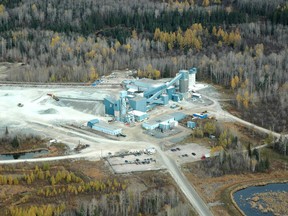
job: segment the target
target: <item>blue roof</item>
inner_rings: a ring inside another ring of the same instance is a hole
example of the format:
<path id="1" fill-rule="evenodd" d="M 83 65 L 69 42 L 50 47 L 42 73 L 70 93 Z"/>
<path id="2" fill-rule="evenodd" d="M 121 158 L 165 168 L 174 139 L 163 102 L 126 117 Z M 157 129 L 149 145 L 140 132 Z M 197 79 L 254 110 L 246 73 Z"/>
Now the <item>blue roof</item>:
<path id="1" fill-rule="evenodd" d="M 97 119 L 91 119 L 93 120 L 89 120 L 88 122 L 94 124 L 99 123 L 99 120 Z"/>

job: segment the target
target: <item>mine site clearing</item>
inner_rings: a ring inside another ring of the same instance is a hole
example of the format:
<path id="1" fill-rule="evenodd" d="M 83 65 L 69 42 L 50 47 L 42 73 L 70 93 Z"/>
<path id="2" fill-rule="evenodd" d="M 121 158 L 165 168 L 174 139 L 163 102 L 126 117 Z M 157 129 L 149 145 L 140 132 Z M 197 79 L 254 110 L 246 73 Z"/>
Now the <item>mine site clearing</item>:
<path id="1" fill-rule="evenodd" d="M 194 98 L 193 93 L 205 90 L 205 94 L 215 99 L 215 90 L 207 84 L 195 83 L 195 76 L 192 90 L 188 90 L 188 82 L 186 78 L 192 75 L 187 71 L 180 71 L 178 75 L 170 81 L 154 81 L 131 78 L 132 71 L 116 72 L 101 79 L 93 88 L 79 87 L 75 88 L 43 87 L 30 87 L 0 86 L 0 116 L 1 120 L 0 127 L 3 131 L 7 125 L 11 131 L 18 131 L 26 133 L 34 133 L 48 140 L 54 140 L 67 145 L 69 149 L 67 158 L 85 158 L 91 160 L 97 160 L 101 157 L 107 159 L 113 170 L 118 173 L 148 170 L 162 169 L 159 156 L 156 152 L 147 157 L 143 155 L 138 158 L 133 155 L 122 156 L 119 152 L 128 151 L 141 151 L 154 146 L 164 146 L 167 154 L 179 163 L 191 162 L 200 159 L 210 151 L 206 148 L 196 144 L 180 145 L 178 152 L 172 152 L 166 144 L 176 144 L 190 134 L 191 128 L 179 126 L 176 119 L 178 114 L 191 115 L 207 110 L 215 110 L 215 102 L 198 94 Z M 98 84 L 111 82 L 120 84 L 114 89 L 97 88 Z M 131 85 L 124 91 L 118 88 L 128 79 L 133 79 L 126 85 Z M 77 152 L 73 151 L 81 143 L 86 147 Z M 135 116 L 131 116 L 129 109 L 140 110 Z M 133 86 L 136 82 L 138 90 L 143 90 L 138 93 Z M 149 90 L 148 99 L 142 95 Z M 150 129 L 143 129 L 144 122 Z M 167 99 L 171 90 L 172 99 Z M 146 117 L 142 120 L 138 113 Z M 178 86 L 175 92 L 175 85 Z"/>
<path id="2" fill-rule="evenodd" d="M 167 154 L 180 164 L 188 162 L 191 162 L 205 159 L 206 157 L 210 157 L 210 150 L 205 147 L 198 144 L 192 143 L 187 143 L 189 144 L 182 145 L 178 145 L 171 148 L 165 151 Z"/>
<path id="3" fill-rule="evenodd" d="M 152 170 L 156 170 L 165 169 L 161 160 L 157 154 L 155 149 L 154 148 L 150 148 L 154 151 L 153 152 L 149 151 L 148 147 L 148 152 L 146 148 L 146 150 L 139 150 L 122 152 L 115 156 L 109 154 L 105 159 L 106 159 L 112 168 L 115 174 L 116 173 L 122 173 L 142 171 Z"/>

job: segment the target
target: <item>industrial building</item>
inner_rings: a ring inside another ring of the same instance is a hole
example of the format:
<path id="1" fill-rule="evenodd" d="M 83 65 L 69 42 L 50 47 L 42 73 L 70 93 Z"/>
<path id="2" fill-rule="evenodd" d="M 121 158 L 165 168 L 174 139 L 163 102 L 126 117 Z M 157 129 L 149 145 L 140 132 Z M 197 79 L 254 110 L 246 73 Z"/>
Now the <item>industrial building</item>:
<path id="1" fill-rule="evenodd" d="M 147 105 L 146 107 L 147 99 L 139 96 L 137 96 L 134 98 L 129 99 L 129 103 L 131 108 L 134 110 L 140 111 L 142 112 L 146 112 L 147 110 Z"/>
<path id="2" fill-rule="evenodd" d="M 188 128 L 192 128 L 192 129 L 196 127 L 196 123 L 192 121 L 187 121 L 187 126 Z"/>
<path id="3" fill-rule="evenodd" d="M 106 97 L 108 98 L 104 98 L 104 100 L 105 114 L 106 114 L 110 115 L 115 116 L 115 112 L 120 110 L 120 106 L 119 101 L 111 97 Z"/>
<path id="4" fill-rule="evenodd" d="M 87 122 L 87 126 L 97 131 L 105 133 L 111 135 L 117 135 L 122 134 L 122 128 L 118 128 L 110 125 L 104 122 L 100 122 L 98 119 L 94 119 L 92 120 L 91 120 Z"/>
<path id="5" fill-rule="evenodd" d="M 170 115 L 162 115 L 143 123 L 142 126 L 144 129 L 148 130 L 152 130 L 157 128 L 164 129 L 164 130 L 172 128 L 178 125 L 178 124 L 177 120 L 176 122 L 174 116 Z"/>
<path id="6" fill-rule="evenodd" d="M 174 120 L 179 122 L 180 121 L 184 119 L 184 117 L 185 119 L 187 115 L 181 112 L 175 112 L 170 114 L 168 114 L 174 117 Z"/>
<path id="7" fill-rule="evenodd" d="M 140 122 L 145 120 L 148 119 L 148 114 L 146 112 L 142 112 L 137 110 L 133 110 L 129 112 L 129 114 L 134 116 L 135 121 Z"/>
<path id="8" fill-rule="evenodd" d="M 196 113 L 194 113 L 193 116 L 201 119 L 205 119 L 209 116 L 208 115 L 207 113 L 202 113 L 204 114 L 200 113 L 202 114 Z"/>
<path id="9" fill-rule="evenodd" d="M 137 119 L 141 121 L 141 117 L 134 115 L 132 111 L 136 111 L 145 112 L 150 110 L 159 105 L 167 105 L 170 100 L 178 102 L 188 97 L 188 93 L 189 89 L 193 89 L 193 86 L 195 86 L 195 79 L 197 71 L 196 68 L 192 68 L 189 70 L 180 70 L 178 74 L 174 78 L 169 81 L 165 82 L 155 81 L 157 80 L 146 79 L 126 80 L 122 82 L 122 86 L 127 90 L 121 91 L 118 99 L 108 97 L 104 99 L 105 114 L 113 116 L 117 120 L 125 122 L 131 122 Z M 167 124 L 161 124 L 161 127 L 165 128 L 168 127 Z"/>

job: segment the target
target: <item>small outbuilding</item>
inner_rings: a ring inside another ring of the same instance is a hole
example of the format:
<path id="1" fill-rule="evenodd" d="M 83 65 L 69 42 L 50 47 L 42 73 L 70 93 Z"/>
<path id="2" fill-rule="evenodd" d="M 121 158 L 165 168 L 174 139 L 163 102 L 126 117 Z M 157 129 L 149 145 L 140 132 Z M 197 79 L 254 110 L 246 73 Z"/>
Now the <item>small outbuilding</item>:
<path id="1" fill-rule="evenodd" d="M 195 117 L 197 117 L 201 119 L 206 119 L 208 116 L 208 114 L 206 113 L 203 114 L 195 113 L 192 115 Z"/>
<path id="2" fill-rule="evenodd" d="M 97 123 L 99 123 L 99 120 L 98 119 L 94 119 L 89 121 L 88 120 L 87 125 L 88 127 L 92 128 L 94 124 L 95 125 Z"/>
<path id="3" fill-rule="evenodd" d="M 192 129 L 196 127 L 196 123 L 192 121 L 187 121 L 187 126 L 188 128 L 192 128 Z"/>
<path id="4" fill-rule="evenodd" d="M 135 120 L 136 121 L 140 122 L 143 121 L 148 118 L 148 114 L 146 112 L 142 112 L 137 110 L 133 110 L 128 113 L 132 115 L 133 115 Z"/>

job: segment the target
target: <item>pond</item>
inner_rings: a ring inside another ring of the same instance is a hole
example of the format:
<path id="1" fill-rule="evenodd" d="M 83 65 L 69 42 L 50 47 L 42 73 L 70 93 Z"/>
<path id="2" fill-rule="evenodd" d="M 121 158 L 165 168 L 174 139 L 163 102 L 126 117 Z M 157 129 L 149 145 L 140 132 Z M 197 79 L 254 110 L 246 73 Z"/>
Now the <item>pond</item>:
<path id="1" fill-rule="evenodd" d="M 255 193 L 277 192 L 281 192 L 285 191 L 288 192 L 288 183 L 272 183 L 262 186 L 252 186 L 238 191 L 233 194 L 233 197 L 235 201 L 239 207 L 245 214 L 246 215 L 263 215 L 267 216 L 274 215 L 270 212 L 266 213 L 264 213 L 255 208 L 252 208 L 250 203 L 251 199 Z"/>
<path id="2" fill-rule="evenodd" d="M 9 160 L 26 159 L 30 159 L 43 155 L 47 154 L 50 151 L 46 150 L 36 150 L 38 151 L 25 152 L 21 153 L 5 154 L 0 154 L 0 160 Z"/>

